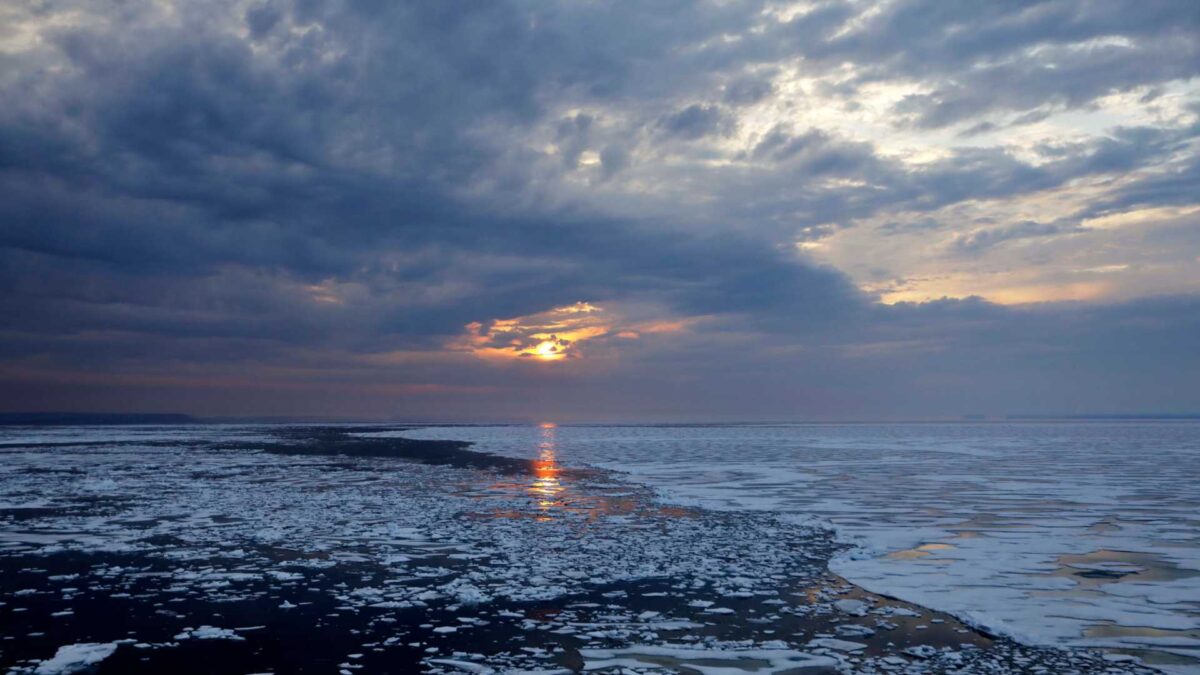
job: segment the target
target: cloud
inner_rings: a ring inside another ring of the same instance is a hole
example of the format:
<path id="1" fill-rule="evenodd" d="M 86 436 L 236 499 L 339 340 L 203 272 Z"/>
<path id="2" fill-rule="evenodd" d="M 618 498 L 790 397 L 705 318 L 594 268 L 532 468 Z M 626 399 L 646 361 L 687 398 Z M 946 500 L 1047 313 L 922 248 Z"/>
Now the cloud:
<path id="1" fill-rule="evenodd" d="M 1086 232 L 1086 229 L 1054 223 L 1042 223 L 1034 221 L 1024 221 L 1013 224 L 994 228 L 978 230 L 958 236 L 953 240 L 953 247 L 959 253 L 977 253 L 1005 242 L 1011 241 L 1073 233 Z"/>
<path id="2" fill-rule="evenodd" d="M 993 112 L 1028 112 L 1047 107 L 1079 108 L 1111 93 L 1196 76 L 1200 41 L 1196 38 L 1200 20 L 1192 10 L 1170 3 L 1105 2 L 1087 3 L 1059 0 L 1025 3 L 1019 6 L 949 7 L 934 0 L 910 0 L 892 3 L 840 37 L 819 44 L 813 51 L 826 59 L 849 58 L 866 65 L 859 81 L 915 75 L 924 79 L 930 92 L 905 97 L 896 110 L 921 127 L 941 127 Z"/>
<path id="3" fill-rule="evenodd" d="M 732 130 L 733 123 L 725 114 L 721 108 L 711 105 L 692 104 L 678 111 L 664 117 L 660 122 L 661 128 L 669 135 L 688 140 L 693 140 L 714 134 L 728 135 Z"/>
<path id="4" fill-rule="evenodd" d="M 662 5 L 345 3 L 229 0 L 212 4 L 91 2 L 13 9 L 0 44 L 0 288 L 0 369 L 12 405 L 29 382 L 59 382 L 40 389 L 51 403 L 73 375 L 135 372 L 156 383 L 176 371 L 198 382 L 205 371 L 260 372 L 310 394 L 280 396 L 291 405 L 315 405 L 316 381 L 379 386 L 369 366 L 387 357 L 386 376 L 414 391 L 489 391 L 506 385 L 462 345 L 466 325 L 471 347 L 532 354 L 545 341 L 572 363 L 603 354 L 613 372 L 589 371 L 588 396 L 619 402 L 634 382 L 663 394 L 620 363 L 649 363 L 641 373 L 670 383 L 692 371 L 716 382 L 756 372 L 787 391 L 786 378 L 840 379 L 834 363 L 849 368 L 844 388 L 886 389 L 846 355 L 970 333 L 929 306 L 878 307 L 872 284 L 891 279 L 977 274 L 969 288 L 985 287 L 989 267 L 1057 265 L 1037 283 L 1078 284 L 1070 270 L 1128 263 L 1104 258 L 1117 240 L 1136 249 L 1125 290 L 1101 290 L 1099 301 L 1190 289 L 1181 254 L 1197 204 L 1197 17 L 1182 4 L 1034 2 L 1019 7 L 904 1 L 871 8 L 848 2 Z M 580 301 L 604 308 L 603 322 L 554 329 L 556 312 Z M 999 327 L 1033 322 L 985 303 L 987 318 Z M 1039 329 L 1046 344 L 1074 335 L 1051 317 Z M 1127 228 L 1088 225 L 1095 218 L 1147 223 L 1140 240 Z M 665 339 L 649 325 L 688 325 Z M 893 340 L 885 332 L 912 322 L 912 333 Z M 1036 247 L 1049 262 L 1014 258 Z M 946 350 L 970 353 L 967 338 Z M 961 375 L 970 361 L 949 359 Z"/>
<path id="5" fill-rule="evenodd" d="M 775 89 L 774 84 L 767 77 L 758 77 L 751 75 L 739 75 L 724 86 L 724 100 L 731 105 L 751 105 L 760 101 L 772 94 Z"/>

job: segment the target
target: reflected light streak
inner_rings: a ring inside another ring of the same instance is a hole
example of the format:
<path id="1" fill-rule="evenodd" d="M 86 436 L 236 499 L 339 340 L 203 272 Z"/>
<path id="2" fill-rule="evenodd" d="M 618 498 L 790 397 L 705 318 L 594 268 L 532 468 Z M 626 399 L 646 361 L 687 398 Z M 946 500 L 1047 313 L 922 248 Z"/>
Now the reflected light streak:
<path id="1" fill-rule="evenodd" d="M 543 422 L 540 426 L 540 440 L 538 448 L 538 457 L 533 463 L 534 479 L 528 490 L 536 500 L 540 510 L 546 512 L 562 506 L 558 497 L 564 490 L 559 477 L 561 471 L 557 461 L 556 424 Z M 550 515 L 543 515 L 541 519 L 548 519 Z"/>
<path id="2" fill-rule="evenodd" d="M 607 485 L 603 487 L 592 486 L 582 492 L 576 482 L 589 470 L 565 469 L 558 463 L 557 424 L 544 422 L 537 425 L 537 457 L 531 461 L 532 479 L 502 482 L 489 485 L 486 493 L 474 495 L 482 500 L 489 494 L 499 493 L 509 498 L 521 496 L 527 508 L 502 508 L 489 512 L 485 517 L 502 518 L 529 518 L 544 522 L 566 515 L 582 516 L 587 521 L 610 515 L 627 515 L 647 506 L 642 503 L 624 487 Z M 675 518 L 686 518 L 695 515 L 687 507 L 649 506 L 658 515 Z M 466 492 L 474 492 L 478 486 L 468 485 L 463 488 Z"/>

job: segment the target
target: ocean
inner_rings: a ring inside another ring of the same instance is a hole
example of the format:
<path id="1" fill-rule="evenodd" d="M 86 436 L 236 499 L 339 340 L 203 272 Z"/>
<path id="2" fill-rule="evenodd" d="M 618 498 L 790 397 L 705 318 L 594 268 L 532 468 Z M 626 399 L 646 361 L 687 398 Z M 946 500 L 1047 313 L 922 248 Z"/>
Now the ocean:
<path id="1" fill-rule="evenodd" d="M 219 425 L 3 428 L 0 438 L 0 669 L 15 673 L 372 672 L 586 672 L 921 673 L 962 672 L 1149 673 L 1142 664 L 1179 673 L 1198 672 L 1200 567 L 1197 519 L 1200 425 L 1189 423 L 1037 423 L 1013 424 L 582 426 Z"/>
<path id="2" fill-rule="evenodd" d="M 833 560 L 831 569 L 864 588 L 950 613 L 979 627 L 1032 644 L 1146 649 L 1171 663 L 1190 664 L 1200 657 L 1200 422 L 1085 422 L 1004 423 L 493 427 L 424 428 L 407 434 L 415 438 L 452 438 L 472 441 L 476 450 L 517 457 L 535 457 L 550 451 L 566 466 L 595 466 L 613 470 L 654 488 L 667 501 L 712 509 L 762 511 L 792 520 L 829 526 L 854 547 Z"/>

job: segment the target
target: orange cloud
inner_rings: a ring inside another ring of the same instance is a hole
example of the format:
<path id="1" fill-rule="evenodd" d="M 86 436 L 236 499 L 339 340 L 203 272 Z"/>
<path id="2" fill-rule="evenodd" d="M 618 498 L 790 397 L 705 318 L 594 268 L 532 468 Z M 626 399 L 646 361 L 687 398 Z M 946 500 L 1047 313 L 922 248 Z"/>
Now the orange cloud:
<path id="1" fill-rule="evenodd" d="M 466 324 L 463 334 L 448 345 L 449 349 L 469 352 L 480 358 L 497 361 L 528 360 L 547 362 L 562 361 L 582 357 L 587 342 L 596 342 L 611 338 L 626 340 L 639 339 L 643 334 L 672 332 L 685 329 L 690 321 L 661 321 L 637 323 L 624 323 L 614 314 L 603 307 L 584 302 L 578 302 L 532 315 Z"/>
<path id="2" fill-rule="evenodd" d="M 488 322 L 473 322 L 465 326 L 465 334 L 451 343 L 449 348 L 469 351 L 478 357 L 494 360 L 531 359 L 542 361 L 558 361 L 579 356 L 579 345 L 583 342 L 608 335 L 612 328 L 602 308 L 583 301 L 539 313 L 518 318 L 499 319 Z"/>

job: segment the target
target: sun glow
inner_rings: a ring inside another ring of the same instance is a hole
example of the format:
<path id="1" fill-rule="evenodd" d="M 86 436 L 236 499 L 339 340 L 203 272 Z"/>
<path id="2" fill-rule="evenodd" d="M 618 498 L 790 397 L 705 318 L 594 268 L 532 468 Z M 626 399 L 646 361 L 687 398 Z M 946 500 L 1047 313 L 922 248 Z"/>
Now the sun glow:
<path id="1" fill-rule="evenodd" d="M 469 351 L 479 357 L 491 360 L 527 359 L 546 362 L 559 361 L 579 357 L 578 345 L 583 342 L 608 335 L 612 329 L 602 308 L 585 302 L 578 302 L 572 305 L 557 307 L 542 313 L 519 317 L 493 320 L 487 323 L 473 322 L 465 326 L 465 334 L 450 344 L 450 348 Z"/>
<path id="2" fill-rule="evenodd" d="M 705 317 L 676 318 L 663 316 L 656 308 L 634 307 L 641 316 L 635 320 L 626 312 L 620 312 L 586 302 L 578 302 L 529 315 L 472 322 L 464 326 L 464 332 L 446 344 L 448 350 L 469 353 L 476 357 L 497 363 L 519 361 L 562 364 L 586 358 L 593 361 L 612 357 L 643 338 L 686 331 Z"/>
<path id="3" fill-rule="evenodd" d="M 548 361 L 564 359 L 566 355 L 565 349 L 567 345 L 560 346 L 559 341 L 551 339 L 552 340 L 544 340 L 537 345 L 531 353 L 535 358 Z"/>

